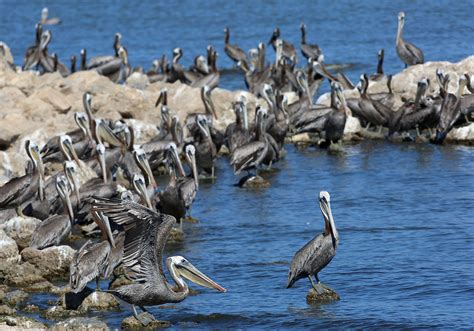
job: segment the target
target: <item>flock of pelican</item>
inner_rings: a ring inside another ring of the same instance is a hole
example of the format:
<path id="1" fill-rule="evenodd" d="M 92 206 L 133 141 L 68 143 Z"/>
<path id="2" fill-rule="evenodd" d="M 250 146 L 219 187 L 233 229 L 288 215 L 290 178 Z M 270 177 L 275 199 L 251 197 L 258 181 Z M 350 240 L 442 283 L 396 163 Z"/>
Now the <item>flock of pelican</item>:
<path id="1" fill-rule="evenodd" d="M 166 259 L 167 268 L 174 284 L 166 279 L 163 267 L 163 250 L 171 232 L 183 230 L 179 225 L 189 215 L 203 177 L 215 177 L 215 161 L 222 146 L 226 146 L 230 154 L 230 162 L 236 174 L 244 171 L 250 174 L 264 167 L 270 167 L 281 158 L 285 138 L 290 134 L 309 132 L 321 135 L 320 148 L 341 143 L 347 118 L 354 115 L 368 128 L 388 128 L 389 136 L 414 130 L 421 136 L 423 130 L 437 130 L 432 142 L 441 143 L 452 128 L 470 121 L 474 105 L 474 88 L 468 73 L 460 78 L 458 91 L 454 94 L 447 91 L 449 76 L 440 69 L 437 73 L 438 95 L 427 95 L 429 80 L 421 79 L 416 95 L 395 112 L 392 108 L 395 95 L 391 88 L 391 77 L 383 73 L 384 50 L 379 51 L 377 70 L 373 75 L 362 74 L 360 83 L 355 85 L 343 74 L 330 73 L 325 64 L 321 47 L 307 42 L 305 24 L 301 24 L 301 53 L 307 60 L 307 68 L 297 68 L 298 58 L 296 47 L 283 39 L 279 28 L 275 29 L 268 43 L 276 52 L 275 62 L 269 65 L 266 60 L 266 45 L 262 43 L 247 53 L 235 44 L 230 44 L 230 28 L 224 29 L 224 51 L 243 72 L 248 89 L 265 100 L 266 106 L 258 104 L 254 110 L 255 123 L 249 123 L 247 101 L 243 96 L 231 104 L 236 119 L 222 132 L 213 125 L 218 118 L 211 92 L 219 83 L 220 75 L 217 69 L 217 53 L 214 47 L 208 46 L 206 56 L 198 55 L 190 68 L 186 69 L 178 62 L 184 53 L 180 48 L 174 49 L 171 64 L 163 55 L 146 74 L 150 81 L 181 82 L 200 89 L 204 113 L 189 114 L 183 124 L 168 106 L 168 91 L 162 88 L 156 102 L 161 114 L 158 136 L 140 145 L 136 145 L 134 128 L 123 121 L 114 121 L 94 117 L 92 110 L 93 94 L 85 93 L 83 97 L 84 112 L 75 113 L 77 129 L 52 138 L 41 149 L 32 141 L 27 141 L 25 146 L 29 161 L 25 175 L 11 180 L 0 188 L 0 219 L 25 214 L 42 220 L 33 235 L 30 246 L 40 250 L 64 243 L 76 225 L 95 224 L 102 237 L 89 236 L 87 241 L 76 253 L 70 267 L 70 290 L 76 293 L 84 290 L 88 283 L 95 280 L 100 291 L 99 280 L 110 278 L 115 268 L 122 265 L 131 284 L 106 290 L 132 305 L 135 317 L 145 325 L 151 320 L 137 313 L 136 308 L 183 301 L 190 292 L 184 279 L 223 292 L 227 290 L 205 275 L 182 256 L 174 256 Z M 42 29 L 46 24 L 59 24 L 59 19 L 48 19 L 47 8 L 36 28 L 35 43 L 26 51 L 23 70 L 37 70 L 41 73 L 57 71 L 66 76 L 78 70 L 93 70 L 117 83 L 124 82 L 131 72 L 145 70 L 131 67 L 120 33 L 114 36 L 113 55 L 88 58 L 86 49 L 81 50 L 79 69 L 74 55 L 69 69 L 60 62 L 56 54 L 49 55 L 48 47 L 52 39 L 51 31 Z M 307 277 L 316 291 L 321 294 L 324 287 L 319 281 L 318 274 L 335 256 L 340 238 L 332 215 L 329 192 L 320 192 L 319 202 L 325 223 L 324 231 L 299 250 L 294 257 L 289 271 L 287 287 L 291 287 L 297 280 Z M 402 39 L 405 14 L 399 13 L 396 43 L 397 53 L 406 66 L 424 63 L 423 51 Z M 331 82 L 331 106 L 316 105 L 312 101 L 326 78 Z M 387 93 L 369 94 L 368 89 L 371 81 L 387 81 Z M 356 88 L 360 91 L 360 98 L 346 99 L 342 91 Z M 167 174 L 168 182 L 165 187 L 158 187 L 156 177 Z M 289 103 L 288 93 L 295 93 L 299 97 L 297 102 Z M 465 86 L 472 94 L 464 95 Z"/>

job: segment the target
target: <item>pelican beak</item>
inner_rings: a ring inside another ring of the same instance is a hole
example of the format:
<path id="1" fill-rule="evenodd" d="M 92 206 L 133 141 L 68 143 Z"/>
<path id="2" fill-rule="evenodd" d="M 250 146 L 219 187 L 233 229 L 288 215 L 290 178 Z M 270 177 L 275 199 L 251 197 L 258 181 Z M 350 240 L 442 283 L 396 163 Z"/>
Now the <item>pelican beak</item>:
<path id="1" fill-rule="evenodd" d="M 70 139 L 64 141 L 65 145 L 65 146 L 68 150 L 70 154 L 80 169 L 81 168 L 82 168 L 80 161 L 74 148 Z"/>
<path id="2" fill-rule="evenodd" d="M 64 171 L 66 175 L 66 177 L 69 181 L 74 190 L 76 197 L 78 206 L 80 202 L 79 185 L 77 181 L 76 174 L 76 170 L 74 164 L 70 161 L 65 161 L 63 167 L 64 165 Z"/>
<path id="3" fill-rule="evenodd" d="M 175 158 L 176 164 L 178 168 L 179 172 L 181 176 L 182 177 L 186 177 L 185 172 L 180 159 L 178 152 L 176 147 L 173 147 L 173 157 Z"/>
<path id="4" fill-rule="evenodd" d="M 155 189 L 157 185 L 151 169 L 145 152 L 142 150 L 134 150 L 135 160 L 139 166 L 149 179 L 149 182 Z"/>
<path id="5" fill-rule="evenodd" d="M 70 219 L 71 223 L 75 222 L 74 221 L 74 214 L 71 202 L 69 195 L 69 190 L 67 180 L 63 177 L 57 177 L 56 182 L 56 186 L 58 193 L 60 196 L 63 202 L 66 206 Z"/>
<path id="6" fill-rule="evenodd" d="M 107 237 L 112 247 L 115 248 L 115 242 L 112 233 L 110 225 L 110 222 L 107 216 L 106 216 L 101 212 L 93 211 L 92 214 L 94 220 L 101 230 Z"/>
<path id="7" fill-rule="evenodd" d="M 214 118 L 217 120 L 218 120 L 218 116 L 212 99 L 210 96 L 210 91 L 209 93 L 208 101 L 209 103 L 210 109 L 212 113 Z"/>
<path id="8" fill-rule="evenodd" d="M 334 221 L 330 204 L 330 196 L 328 192 L 324 191 L 322 191 L 319 198 L 321 210 L 326 222 L 329 223 L 331 235 L 333 238 L 333 244 L 334 248 L 336 246 L 338 241 L 339 241 L 339 237 L 337 229 L 336 229 Z"/>
<path id="9" fill-rule="evenodd" d="M 147 192 L 144 179 L 143 180 L 143 176 L 136 174 L 135 173 L 132 180 L 135 191 L 140 195 L 142 200 L 146 202 L 146 204 L 149 208 L 153 210 L 153 207 L 150 199 Z"/>
<path id="10" fill-rule="evenodd" d="M 226 292 L 227 290 L 215 282 L 196 268 L 191 263 L 186 260 L 183 262 L 178 263 L 180 264 L 176 264 L 177 269 L 180 275 L 193 282 L 201 286 L 208 288 L 212 288 L 217 290 L 221 292 Z"/>
<path id="11" fill-rule="evenodd" d="M 44 188 L 45 177 L 45 173 L 44 166 L 41 155 L 39 151 L 39 148 L 35 145 L 31 150 L 31 154 L 34 159 L 36 162 L 37 171 L 38 171 L 40 175 L 39 178 L 39 185 L 38 189 L 40 200 L 43 201 L 44 199 L 44 192 L 45 186 Z"/>

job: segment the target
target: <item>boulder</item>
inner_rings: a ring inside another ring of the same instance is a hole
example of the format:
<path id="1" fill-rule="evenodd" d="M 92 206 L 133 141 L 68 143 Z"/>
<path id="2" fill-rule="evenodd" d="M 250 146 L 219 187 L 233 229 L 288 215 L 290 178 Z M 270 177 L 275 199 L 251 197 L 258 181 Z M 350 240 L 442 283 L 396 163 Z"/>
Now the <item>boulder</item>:
<path id="1" fill-rule="evenodd" d="M 41 312 L 42 317 L 43 317 L 49 320 L 60 320 L 64 318 L 68 318 L 75 317 L 85 314 L 85 311 L 67 309 L 62 306 L 53 306 Z"/>
<path id="2" fill-rule="evenodd" d="M 10 316 L 16 313 L 16 309 L 11 307 L 7 305 L 0 305 L 0 315 L 8 315 Z"/>
<path id="3" fill-rule="evenodd" d="M 140 318 L 145 319 L 151 322 L 145 326 L 138 320 L 134 316 L 130 316 L 126 318 L 122 321 L 121 326 L 123 329 L 132 330 L 155 329 L 160 328 L 164 328 L 168 327 L 172 324 L 167 321 L 160 321 L 155 319 L 149 312 L 144 312 L 138 315 Z"/>
<path id="4" fill-rule="evenodd" d="M 48 279 L 63 278 L 69 278 L 69 267 L 75 252 L 75 250 L 69 246 L 64 245 L 62 246 L 56 246 L 47 248 L 42 250 L 38 250 L 33 248 L 26 248 L 21 253 L 23 260 L 35 266 L 43 277 Z"/>
<path id="5" fill-rule="evenodd" d="M 318 293 L 314 288 L 311 288 L 306 297 L 306 300 L 308 304 L 325 304 L 330 303 L 334 301 L 339 301 L 340 299 L 339 295 L 333 290 L 326 286 L 321 284 L 322 288 L 322 293 Z"/>
<path id="6" fill-rule="evenodd" d="M 0 230 L 0 269 L 8 264 L 15 263 L 20 261 L 20 257 L 18 247 L 15 241 L 8 236 L 1 228 Z"/>
<path id="7" fill-rule="evenodd" d="M 461 142 L 474 142 L 474 123 L 471 123 L 471 124 L 451 130 L 448 134 L 446 138 L 446 141 Z"/>
<path id="8" fill-rule="evenodd" d="M 0 264 L 0 279 L 3 279 L 4 283 L 9 285 L 15 287 L 23 288 L 28 287 L 39 282 L 44 282 L 45 280 L 40 274 L 39 270 L 36 267 L 29 263 L 16 264 Z"/>
<path id="9" fill-rule="evenodd" d="M 103 292 L 99 292 L 95 291 L 86 297 L 79 308 L 79 310 L 85 310 L 83 311 L 92 310 L 100 310 L 104 311 L 109 310 L 115 310 L 119 309 L 119 303 L 115 296 L 109 293 Z"/>
<path id="10" fill-rule="evenodd" d="M 28 247 L 31 239 L 31 237 L 37 226 L 41 221 L 35 218 L 29 217 L 16 216 L 5 223 L 2 227 L 6 234 L 15 241 L 20 249 L 26 247 Z"/>
<path id="11" fill-rule="evenodd" d="M 148 87 L 149 83 L 149 80 L 147 75 L 138 72 L 134 72 L 127 78 L 126 83 L 127 86 L 140 90 L 144 90 Z"/>
<path id="12" fill-rule="evenodd" d="M 0 316 L 0 330 L 46 330 L 47 326 L 44 324 L 39 322 L 32 318 L 24 316 L 14 316 Z"/>
<path id="13" fill-rule="evenodd" d="M 78 330 L 76 331 L 82 330 L 86 331 L 90 330 L 99 331 L 105 330 L 109 330 L 109 329 L 106 323 L 100 320 L 96 317 L 91 318 L 87 317 L 73 317 L 57 323 L 50 328 L 51 331 L 55 331 Z"/>
<path id="14" fill-rule="evenodd" d="M 61 113 L 67 113 L 72 107 L 67 98 L 60 92 L 58 90 L 51 87 L 43 87 L 31 96 L 33 98 L 37 98 L 49 104 L 53 107 L 54 111 Z"/>
<path id="15" fill-rule="evenodd" d="M 11 50 L 7 44 L 3 42 L 0 41 L 0 60 L 3 60 L 10 64 L 14 64 L 14 59 Z"/>

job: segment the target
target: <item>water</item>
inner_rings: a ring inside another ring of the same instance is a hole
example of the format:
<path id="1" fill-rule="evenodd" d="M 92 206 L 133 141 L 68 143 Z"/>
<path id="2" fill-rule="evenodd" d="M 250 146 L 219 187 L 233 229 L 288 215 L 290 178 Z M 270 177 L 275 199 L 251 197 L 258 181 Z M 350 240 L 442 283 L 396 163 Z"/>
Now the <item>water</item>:
<path id="1" fill-rule="evenodd" d="M 302 151 L 287 145 L 288 157 L 277 165 L 278 172 L 268 175 L 272 187 L 262 190 L 246 190 L 232 186 L 237 180 L 225 159 L 219 160 L 216 184 L 202 184 L 192 214 L 201 221 L 196 225 L 186 225 L 187 238 L 184 244 L 167 251 L 167 255 L 183 255 L 229 290 L 223 294 L 199 288 L 200 293 L 169 309 L 150 308 L 157 318 L 171 321 L 174 328 L 251 328 L 260 327 L 285 328 L 473 328 L 474 266 L 474 231 L 472 162 L 474 151 L 471 147 L 365 142 L 345 147 L 344 154 L 334 155 L 312 148 Z M 54 3 L 4 0 L 0 2 L 0 37 L 10 45 L 17 60 L 22 58 L 24 50 L 33 42 L 35 20 L 43 6 L 48 6 L 51 16 L 60 16 L 64 24 L 52 28 L 54 40 L 50 48 L 65 60 L 85 46 L 91 56 L 112 53 L 113 33 L 120 31 L 130 54 L 132 64 L 148 67 L 153 59 L 177 46 L 184 48 L 183 64 L 188 64 L 211 43 L 220 50 L 219 68 L 232 68 L 222 49 L 224 25 L 231 27 L 231 40 L 246 49 L 268 40 L 274 27 L 280 26 L 284 38 L 299 44 L 299 23 L 303 19 L 308 27 L 309 41 L 319 43 L 329 63 L 350 64 L 349 75 L 355 81 L 361 72 L 374 72 L 377 49 L 386 48 L 386 72 L 397 72 L 403 67 L 393 51 L 398 10 L 407 11 L 405 38 L 423 49 L 426 59 L 457 61 L 473 53 L 472 2 L 426 2 L 418 1 L 321 4 L 311 2 L 295 4 L 277 1 L 244 3 L 208 1 L 204 3 L 185 1 L 174 4 L 151 1 L 133 2 L 79 2 L 74 7 L 67 1 Z M 295 251 L 323 229 L 323 219 L 316 202 L 319 190 L 328 190 L 332 196 L 333 213 L 341 238 L 336 257 L 320 274 L 321 280 L 336 290 L 343 299 L 330 305 L 313 306 L 305 304 L 305 296 L 311 284 L 306 280 L 299 280 L 292 289 L 285 289 L 288 266 Z M 122 319 L 131 314 L 125 303 L 120 312 L 90 313 L 100 317 L 112 327 L 119 327 Z M 222 86 L 229 88 L 243 88 L 243 76 L 235 72 L 222 77 Z M 36 295 L 30 300 L 44 303 L 50 296 Z"/>

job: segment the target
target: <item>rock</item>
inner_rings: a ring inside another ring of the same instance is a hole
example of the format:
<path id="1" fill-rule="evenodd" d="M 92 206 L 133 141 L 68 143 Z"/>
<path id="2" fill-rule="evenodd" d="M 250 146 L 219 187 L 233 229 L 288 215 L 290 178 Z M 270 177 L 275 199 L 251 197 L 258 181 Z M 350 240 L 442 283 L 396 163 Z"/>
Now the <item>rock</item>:
<path id="1" fill-rule="evenodd" d="M 185 235 L 181 228 L 172 228 L 168 239 L 168 243 L 180 243 L 184 241 Z"/>
<path id="2" fill-rule="evenodd" d="M 77 310 L 82 304 L 87 297 L 91 295 L 94 291 L 88 287 L 86 286 L 83 290 L 77 293 L 75 293 L 69 290 L 68 292 L 64 293 L 62 297 L 61 298 L 61 303 L 63 308 Z M 88 309 L 82 309 L 81 310 L 85 311 Z"/>
<path id="3" fill-rule="evenodd" d="M 290 137 L 290 142 L 295 143 L 308 143 L 306 144 L 314 143 L 314 141 L 308 133 L 300 133 L 302 134 L 297 134 Z"/>
<path id="4" fill-rule="evenodd" d="M 45 280 L 40 274 L 39 269 L 27 262 L 22 264 L 0 264 L 0 279 L 3 279 L 5 284 L 16 287 L 23 288 L 31 286 L 33 284 L 40 282 L 44 282 Z"/>
<path id="5" fill-rule="evenodd" d="M 19 136 L 19 134 L 10 130 L 8 127 L 3 127 L 0 131 L 0 150 L 5 150 L 11 147 L 11 146 L 14 142 Z"/>
<path id="6" fill-rule="evenodd" d="M 147 75 L 138 72 L 134 72 L 127 78 L 126 83 L 127 86 L 140 90 L 144 90 L 148 87 L 149 83 L 149 80 Z"/>
<path id="7" fill-rule="evenodd" d="M 26 306 L 22 308 L 22 311 L 29 313 L 35 313 L 40 311 L 40 309 L 37 305 L 31 304 L 30 304 L 26 305 Z"/>
<path id="8" fill-rule="evenodd" d="M 0 316 L 0 330 L 27 330 L 25 329 L 32 330 L 46 330 L 47 326 L 44 324 L 39 322 L 32 318 L 24 316 Z"/>
<path id="9" fill-rule="evenodd" d="M 113 273 L 114 277 L 114 278 L 110 285 L 109 286 L 110 289 L 114 289 L 121 286 L 126 285 L 132 284 L 134 282 L 133 281 L 127 278 L 124 273 L 124 269 L 123 265 L 120 266 L 116 268 L 115 269 Z"/>
<path id="10" fill-rule="evenodd" d="M 446 141 L 459 142 L 469 142 L 467 141 L 473 142 L 474 140 L 474 123 L 471 123 L 471 124 L 451 130 L 448 134 L 446 138 Z"/>
<path id="11" fill-rule="evenodd" d="M 76 251 L 69 246 L 64 245 L 62 246 L 56 246 L 47 248 L 42 250 L 38 250 L 33 248 L 26 248 L 21 253 L 23 260 L 28 262 L 35 266 L 43 277 L 48 279 L 63 278 L 69 278 L 69 266 Z"/>
<path id="12" fill-rule="evenodd" d="M 45 280 L 33 284 L 28 287 L 29 288 L 25 288 L 25 292 L 26 291 L 30 293 L 41 292 L 55 292 L 55 288 L 57 288 L 50 282 Z"/>
<path id="13" fill-rule="evenodd" d="M 315 288 L 311 288 L 306 297 L 306 300 L 308 304 L 322 304 L 329 303 L 335 301 L 339 301 L 340 299 L 339 295 L 334 291 L 326 286 L 322 286 L 323 288 L 323 292 L 322 294 L 318 294 L 314 289 Z"/>
<path id="14" fill-rule="evenodd" d="M 1 228 L 0 231 L 0 270 L 8 264 L 19 262 L 21 257 L 20 258 L 18 247 L 15 241 L 9 237 L 7 235 Z"/>
<path id="15" fill-rule="evenodd" d="M 134 131 L 135 144 L 142 144 L 149 141 L 154 138 L 160 133 L 156 125 L 157 124 L 146 123 L 146 122 L 133 119 L 125 119 L 126 124 L 132 127 Z"/>
<path id="16" fill-rule="evenodd" d="M 109 329 L 106 323 L 101 321 L 96 317 L 91 318 L 87 317 L 74 317 L 57 323 L 50 328 L 51 331 L 81 330 L 87 331 L 90 330 L 98 331 L 105 330 L 109 330 Z"/>
<path id="17" fill-rule="evenodd" d="M 239 180 L 238 186 L 245 188 L 259 189 L 260 188 L 267 188 L 271 186 L 270 182 L 262 177 L 258 175 L 257 176 L 251 175 L 247 176 L 245 176 Z"/>
<path id="18" fill-rule="evenodd" d="M 11 307 L 7 305 L 0 305 L 0 315 L 10 315 L 10 316 L 16 313 L 16 309 Z"/>
<path id="19" fill-rule="evenodd" d="M 31 237 L 37 226 L 41 221 L 35 218 L 29 217 L 16 216 L 5 223 L 2 227 L 6 234 L 15 241 L 20 249 L 28 247 L 31 239 Z"/>
<path id="20" fill-rule="evenodd" d="M 85 298 L 81 305 L 79 309 L 82 310 L 115 310 L 119 309 L 119 303 L 115 296 L 109 293 L 103 292 L 99 292 L 95 291 Z"/>
<path id="21" fill-rule="evenodd" d="M 85 311 L 75 310 L 70 310 L 65 308 L 61 306 L 54 306 L 50 307 L 41 313 L 42 317 L 43 317 L 50 320 L 58 320 L 69 317 L 74 317 L 82 315 L 86 313 Z"/>
<path id="22" fill-rule="evenodd" d="M 344 135 L 359 133 L 360 132 L 362 128 L 360 122 L 358 118 L 351 116 L 350 116 L 346 119 L 346 123 L 344 129 Z"/>
<path id="23" fill-rule="evenodd" d="M 139 330 L 148 329 L 163 328 L 171 326 L 171 323 L 167 321 L 159 321 L 154 318 L 150 313 L 144 312 L 138 315 L 140 318 L 144 318 L 148 320 L 152 320 L 146 327 L 139 321 L 133 316 L 128 317 L 123 320 L 120 326 L 124 329 Z"/>
<path id="24" fill-rule="evenodd" d="M 18 176 L 24 174 L 24 167 L 25 169 L 26 160 L 23 156 L 15 152 L 10 152 L 0 151 L 0 186 L 2 186 L 10 179 Z M 10 217 L 6 216 L 0 216 L 0 224 L 5 222 L 9 219 L 17 215 L 16 212 L 14 214 L 10 214 Z"/>
<path id="25" fill-rule="evenodd" d="M 62 93 L 51 87 L 44 87 L 30 97 L 35 97 L 49 104 L 53 107 L 54 111 L 61 113 L 67 113 L 72 107 L 68 100 Z"/>
<path id="26" fill-rule="evenodd" d="M 6 293 L 6 295 L 4 301 L 6 303 L 10 306 L 17 306 L 27 300 L 29 296 L 28 294 L 21 290 L 14 290 L 14 291 Z"/>

